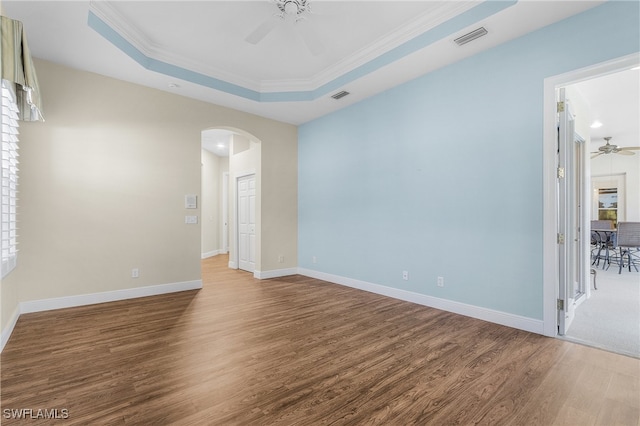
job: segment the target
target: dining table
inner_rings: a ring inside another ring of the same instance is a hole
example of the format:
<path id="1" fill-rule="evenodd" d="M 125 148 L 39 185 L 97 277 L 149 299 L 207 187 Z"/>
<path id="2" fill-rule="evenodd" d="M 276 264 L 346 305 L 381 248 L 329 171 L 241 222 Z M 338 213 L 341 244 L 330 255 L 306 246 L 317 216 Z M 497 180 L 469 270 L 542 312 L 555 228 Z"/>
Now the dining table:
<path id="1" fill-rule="evenodd" d="M 616 234 L 616 229 L 597 229 L 591 228 L 592 240 L 595 239 L 597 247 L 597 253 L 593 256 L 592 265 L 599 266 L 601 259 L 603 262 L 602 270 L 609 266 L 611 261 L 611 254 L 610 249 L 615 248 Z M 594 232 L 597 237 L 594 239 Z"/>

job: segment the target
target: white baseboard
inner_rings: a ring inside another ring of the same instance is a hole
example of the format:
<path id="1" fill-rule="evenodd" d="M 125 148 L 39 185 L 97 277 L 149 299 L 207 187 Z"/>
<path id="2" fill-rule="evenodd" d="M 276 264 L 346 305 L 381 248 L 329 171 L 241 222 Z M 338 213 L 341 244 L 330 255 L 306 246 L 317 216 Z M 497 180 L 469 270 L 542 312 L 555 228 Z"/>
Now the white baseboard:
<path id="1" fill-rule="evenodd" d="M 164 284 L 118 290 L 96 293 L 30 301 L 22 302 L 17 307 L 8 324 L 2 332 L 0 344 L 0 353 L 8 341 L 18 319 L 21 314 L 46 311 L 65 308 L 81 306 L 137 298 L 198 289 L 202 289 L 202 280 L 195 280 L 184 282 Z"/>
<path id="2" fill-rule="evenodd" d="M 470 317 L 538 334 L 544 334 L 544 325 L 543 321 L 476 306 L 399 289 L 339 276 L 298 267 L 298 273 L 302 275 L 386 296 Z"/>
<path id="3" fill-rule="evenodd" d="M 28 313 L 80 306 L 144 297 L 188 290 L 202 289 L 202 280 L 196 280 L 185 282 L 156 285 L 111 291 L 96 293 L 30 301 L 20 303 L 20 314 Z"/>
<path id="4" fill-rule="evenodd" d="M 201 259 L 204 259 L 217 256 L 218 255 L 223 253 L 223 251 L 221 250 L 215 250 L 209 252 L 201 253 Z"/>
<path id="5" fill-rule="evenodd" d="M 238 269 L 238 267 L 235 261 L 229 261 L 228 263 L 228 267 L 231 269 Z"/>
<path id="6" fill-rule="evenodd" d="M 13 312 L 7 325 L 2 331 L 0 341 L 0 353 L 1 353 L 9 339 L 18 320 L 20 315 L 20 306 L 18 305 Z"/>
<path id="7" fill-rule="evenodd" d="M 282 277 L 286 276 L 295 275 L 298 273 L 298 268 L 289 268 L 285 269 L 274 270 L 264 271 L 254 271 L 254 277 L 258 279 L 266 279 Z"/>

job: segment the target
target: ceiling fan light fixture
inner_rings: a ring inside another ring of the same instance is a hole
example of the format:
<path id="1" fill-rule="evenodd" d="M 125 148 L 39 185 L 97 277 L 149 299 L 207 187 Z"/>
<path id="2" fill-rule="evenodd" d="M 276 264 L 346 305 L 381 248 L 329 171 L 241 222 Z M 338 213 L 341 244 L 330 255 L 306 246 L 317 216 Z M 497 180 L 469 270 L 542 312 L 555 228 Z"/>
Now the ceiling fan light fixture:
<path id="1" fill-rule="evenodd" d="M 284 12 L 289 15 L 297 15 L 299 12 L 299 7 L 297 3 L 293 1 L 289 1 L 285 3 L 284 8 Z"/>

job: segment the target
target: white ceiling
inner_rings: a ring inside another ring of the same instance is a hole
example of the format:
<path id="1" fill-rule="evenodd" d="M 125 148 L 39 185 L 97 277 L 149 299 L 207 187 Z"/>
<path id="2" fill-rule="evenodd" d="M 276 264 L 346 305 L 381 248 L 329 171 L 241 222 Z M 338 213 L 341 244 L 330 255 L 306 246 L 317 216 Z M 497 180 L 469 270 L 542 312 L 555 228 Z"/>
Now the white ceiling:
<path id="1" fill-rule="evenodd" d="M 346 106 L 435 69 L 598 5 L 601 1 L 412 1 L 310 1 L 311 11 L 302 22 L 295 24 L 289 19 L 282 21 L 256 45 L 249 43 L 244 39 L 279 10 L 273 1 L 81 1 L 4 1 L 2 5 L 3 14 L 24 23 L 33 56 L 61 64 L 294 124 L 300 124 Z M 488 31 L 488 35 L 463 46 L 457 46 L 452 40 L 483 25 Z M 314 56 L 305 42 L 311 36 L 322 44 L 323 52 Z M 332 99 L 330 95 L 344 89 L 352 94 L 339 100 Z"/>
<path id="2" fill-rule="evenodd" d="M 32 53 L 36 57 L 80 69 L 294 124 L 300 124 L 349 105 L 433 70 L 598 5 L 602 1 L 433 1 L 339 1 L 319 0 L 309 1 L 311 13 L 302 21 L 282 20 L 256 45 L 244 39 L 279 10 L 274 0 L 250 1 L 166 1 L 162 0 L 126 1 L 5 1 L 1 3 L 3 14 L 24 23 Z M 591 106 L 594 114 L 604 125 L 591 133 L 594 148 L 601 145 L 605 136 L 613 136 L 612 142 L 622 146 L 639 146 L 640 71 L 626 71 L 576 84 Z M 229 133 L 209 131 L 203 134 L 203 143 L 218 155 L 226 155 Z M 457 46 L 452 40 L 481 26 L 489 30 L 487 35 L 463 46 Z M 320 42 L 322 52 L 314 55 L 305 41 L 310 39 Z M 330 95 L 344 89 L 351 94 L 339 100 L 332 99 Z"/>
<path id="3" fill-rule="evenodd" d="M 602 123 L 602 127 L 590 129 L 590 135 L 581 135 L 584 137 L 591 136 L 591 151 L 597 151 L 597 147 L 605 144 L 604 137 L 612 137 L 610 143 L 621 147 L 640 146 L 640 69 L 636 69 L 623 71 L 584 81 L 573 85 L 582 94 L 589 104 L 593 120 Z"/>

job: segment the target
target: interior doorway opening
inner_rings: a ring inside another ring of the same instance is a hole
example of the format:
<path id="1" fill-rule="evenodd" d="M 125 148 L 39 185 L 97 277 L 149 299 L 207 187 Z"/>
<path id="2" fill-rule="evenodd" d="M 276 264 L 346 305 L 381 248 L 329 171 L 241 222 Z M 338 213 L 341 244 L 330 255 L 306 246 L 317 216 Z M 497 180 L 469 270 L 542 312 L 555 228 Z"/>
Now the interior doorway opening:
<path id="1" fill-rule="evenodd" d="M 630 188 L 626 176 L 627 171 L 609 165 L 616 158 L 608 154 L 599 154 L 599 146 L 604 144 L 603 137 L 590 126 L 598 120 L 598 107 L 592 99 L 586 99 L 587 109 L 574 114 L 574 118 L 582 120 L 580 124 L 574 123 L 575 134 L 582 136 L 585 142 L 580 142 L 579 137 L 567 137 L 565 141 L 564 154 L 570 157 L 559 162 L 562 149 L 560 138 L 560 113 L 557 108 L 561 91 L 573 90 L 568 97 L 570 105 L 582 86 L 593 85 L 601 79 L 614 78 L 618 73 L 629 72 L 640 62 L 637 54 L 545 80 L 545 206 L 544 267 L 545 287 L 544 308 L 545 334 L 551 336 L 563 336 L 571 341 L 573 332 L 596 300 L 604 299 L 605 289 L 614 286 L 606 283 L 611 274 L 592 263 L 590 222 L 602 216 L 615 216 L 615 222 L 622 220 L 640 221 L 640 201 L 625 202 L 631 191 L 640 192 L 638 187 Z M 640 328 L 627 318 L 621 326 L 614 307 L 610 315 L 597 314 L 601 317 L 595 328 Z M 639 356 L 624 348 L 617 349 L 608 341 L 597 341 L 599 333 L 593 333 L 593 341 L 580 341 L 587 344 L 630 355 Z M 634 155 L 619 155 L 630 162 L 635 159 L 633 175 L 638 177 L 640 166 L 640 150 Z M 637 106 L 638 87 L 624 89 L 635 94 Z M 634 141 L 626 139 L 625 145 L 637 145 L 638 140 L 636 135 Z M 635 123 L 627 123 L 638 128 L 638 113 L 635 112 Z M 636 303 L 634 315 L 640 317 L 640 307 Z M 598 290 L 594 290 L 594 278 L 598 280 Z M 608 170 L 603 170 L 603 158 L 607 164 Z M 581 143 L 586 152 L 580 153 L 579 148 Z M 622 144 L 625 137 L 620 134 L 618 138 Z M 613 202 L 601 203 L 604 198 Z M 619 126 L 614 127 L 622 132 Z"/>
<path id="2" fill-rule="evenodd" d="M 261 146 L 260 141 L 250 134 L 240 129 L 228 127 L 217 127 L 202 131 L 201 170 L 201 242 L 203 259 L 221 254 L 229 254 L 228 266 L 233 269 L 243 269 L 252 272 L 260 265 L 260 210 L 261 198 L 260 194 Z M 238 222 L 247 211 L 238 208 L 246 204 L 239 204 L 238 179 L 245 176 L 253 176 L 251 205 L 251 238 L 242 240 L 242 247 L 240 247 L 240 237 L 245 237 L 245 225 Z M 251 253 L 251 260 L 248 264 L 245 258 L 240 262 L 240 254 Z"/>

